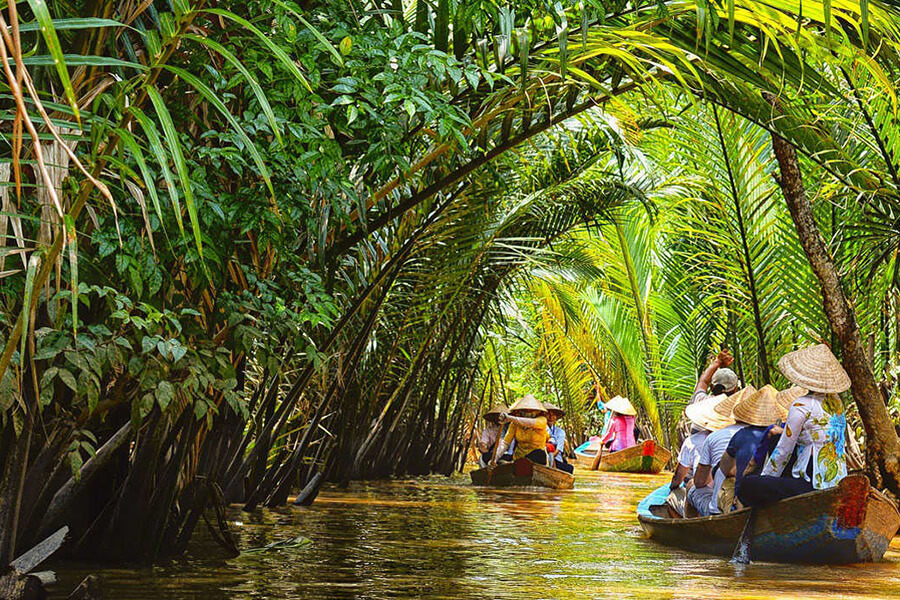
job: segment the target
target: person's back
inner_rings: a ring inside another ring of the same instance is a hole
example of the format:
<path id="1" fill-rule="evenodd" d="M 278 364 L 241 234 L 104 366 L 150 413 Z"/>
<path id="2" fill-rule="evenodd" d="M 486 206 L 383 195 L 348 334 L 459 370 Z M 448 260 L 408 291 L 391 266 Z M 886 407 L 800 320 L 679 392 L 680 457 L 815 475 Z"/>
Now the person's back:
<path id="1" fill-rule="evenodd" d="M 719 490 L 725 478 L 716 468 L 732 437 L 747 425 L 740 423 L 735 423 L 708 435 L 701 448 L 695 475 L 694 487 L 690 490 L 688 497 L 691 503 L 702 517 L 719 513 L 717 498 Z"/>
<path id="2" fill-rule="evenodd" d="M 798 397 L 791 403 L 782 433 L 771 455 L 766 461 L 760 475 L 745 477 L 738 491 L 739 498 L 746 505 L 761 505 L 817 489 L 826 489 L 837 485 L 847 472 L 845 448 L 846 421 L 840 399 L 837 395 L 850 388 L 851 380 L 837 359 L 826 345 L 820 344 L 789 353 L 779 360 L 778 367 L 791 383 L 808 390 L 807 394 Z M 793 468 L 785 473 L 796 452 Z"/>
<path id="3" fill-rule="evenodd" d="M 636 444 L 634 433 L 634 425 L 635 417 L 628 415 L 614 414 L 611 420 L 611 424 L 605 442 L 611 440 L 610 452 L 614 452 L 626 449 Z"/>
<path id="4" fill-rule="evenodd" d="M 694 432 L 684 440 L 679 454 L 678 463 L 684 466 L 686 470 L 684 476 L 685 480 L 692 479 L 695 470 L 700 459 L 700 449 L 710 433 L 707 429 Z"/>
<path id="5" fill-rule="evenodd" d="M 770 426 L 765 426 L 749 425 L 736 433 L 731 439 L 726 449 L 726 453 L 734 459 L 735 467 L 735 486 L 737 485 L 758 448 L 765 438 L 768 430 Z"/>

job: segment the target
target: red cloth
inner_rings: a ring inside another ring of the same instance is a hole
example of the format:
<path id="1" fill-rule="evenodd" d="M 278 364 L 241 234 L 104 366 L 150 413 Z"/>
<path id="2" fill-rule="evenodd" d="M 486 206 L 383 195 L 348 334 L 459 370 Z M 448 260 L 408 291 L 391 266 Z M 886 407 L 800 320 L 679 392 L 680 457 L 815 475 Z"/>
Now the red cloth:
<path id="1" fill-rule="evenodd" d="M 628 448 L 636 444 L 634 436 L 634 416 L 628 416 L 616 414 L 611 418 L 609 430 L 601 441 L 601 446 L 611 441 L 613 441 L 609 451 L 614 452 Z"/>

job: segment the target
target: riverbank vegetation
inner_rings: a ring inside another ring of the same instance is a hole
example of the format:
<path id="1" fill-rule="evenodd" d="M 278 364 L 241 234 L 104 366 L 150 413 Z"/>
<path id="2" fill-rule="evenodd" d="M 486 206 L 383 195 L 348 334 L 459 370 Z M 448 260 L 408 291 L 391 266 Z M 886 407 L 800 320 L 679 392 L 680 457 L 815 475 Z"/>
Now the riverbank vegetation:
<path id="1" fill-rule="evenodd" d="M 0 343 L 0 562 L 5 563 L 65 524 L 71 531 L 64 554 L 107 561 L 153 561 L 181 553 L 201 520 L 228 546 L 234 544 L 211 508 L 230 501 L 252 508 L 313 500 L 322 481 L 452 471 L 464 461 L 475 416 L 491 402 L 534 388 L 566 406 L 580 435 L 589 425 L 590 389 L 625 391 L 645 409 L 647 432 L 664 438 L 711 350 L 733 347 L 744 379 L 760 385 L 777 379 L 773 364 L 784 351 L 819 338 L 831 342 L 851 376 L 870 472 L 877 485 L 900 491 L 893 385 L 900 346 L 898 291 L 898 10 L 882 2 L 706 1 L 527 3 L 515 6 L 483 1 L 391 2 L 255 0 L 243 3 L 100 1 L 85 6 L 32 0 L 2 10 L 3 159 L 0 163 Z"/>

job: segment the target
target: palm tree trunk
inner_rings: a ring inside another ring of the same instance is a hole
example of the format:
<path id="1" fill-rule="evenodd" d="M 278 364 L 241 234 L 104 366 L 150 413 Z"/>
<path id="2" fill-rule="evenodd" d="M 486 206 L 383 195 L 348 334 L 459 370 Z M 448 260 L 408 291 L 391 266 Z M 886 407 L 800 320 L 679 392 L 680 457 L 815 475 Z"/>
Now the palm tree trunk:
<path id="1" fill-rule="evenodd" d="M 866 432 L 866 449 L 867 469 L 875 487 L 886 487 L 896 494 L 900 491 L 900 442 L 870 367 L 854 310 L 844 292 L 836 267 L 816 222 L 804 186 L 795 148 L 782 138 L 773 134 L 773 147 L 780 169 L 780 184 L 801 244 L 822 289 L 825 313 L 839 342 L 844 366 L 852 381 L 851 389 Z M 777 99 L 769 98 L 773 105 L 777 108 Z"/>
<path id="2" fill-rule="evenodd" d="M 713 103 L 713 110 L 719 139 L 722 150 L 730 185 L 731 194 L 735 207 L 738 224 L 738 228 L 740 233 L 751 303 L 754 317 L 754 324 L 757 332 L 758 350 L 758 364 L 760 368 L 760 374 L 765 385 L 771 383 L 765 336 L 759 305 L 755 273 L 749 247 L 740 199 L 736 185 L 729 155 L 722 130 L 717 107 Z"/>

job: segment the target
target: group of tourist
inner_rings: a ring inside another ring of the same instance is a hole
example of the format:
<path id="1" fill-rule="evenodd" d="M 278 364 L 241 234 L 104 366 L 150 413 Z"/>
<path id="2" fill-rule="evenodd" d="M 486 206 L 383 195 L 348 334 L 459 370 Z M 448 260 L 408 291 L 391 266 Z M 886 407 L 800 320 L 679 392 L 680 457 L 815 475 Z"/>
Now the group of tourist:
<path id="1" fill-rule="evenodd" d="M 811 491 L 835 486 L 846 475 L 845 440 L 846 423 L 838 394 L 850 388 L 850 379 L 827 345 L 821 344 L 784 355 L 778 363 L 779 369 L 794 386 L 779 392 L 769 384 L 757 390 L 752 386 L 741 387 L 738 377 L 729 367 L 734 360 L 727 350 L 722 351 L 701 376 L 685 413 L 692 430 L 682 444 L 667 503 L 674 516 L 706 516 L 729 512 L 741 507 L 764 504 Z"/>
<path id="2" fill-rule="evenodd" d="M 552 404 L 539 402 L 534 396 L 529 394 L 520 399 L 510 407 L 499 405 L 493 407 L 484 415 L 485 425 L 478 445 L 481 453 L 480 464 L 484 466 L 526 458 L 538 464 L 553 467 L 572 474 L 574 467 L 566 461 L 565 452 L 566 434 L 557 421 L 565 415 L 564 410 Z"/>

